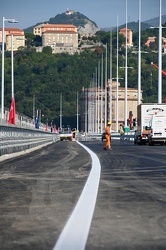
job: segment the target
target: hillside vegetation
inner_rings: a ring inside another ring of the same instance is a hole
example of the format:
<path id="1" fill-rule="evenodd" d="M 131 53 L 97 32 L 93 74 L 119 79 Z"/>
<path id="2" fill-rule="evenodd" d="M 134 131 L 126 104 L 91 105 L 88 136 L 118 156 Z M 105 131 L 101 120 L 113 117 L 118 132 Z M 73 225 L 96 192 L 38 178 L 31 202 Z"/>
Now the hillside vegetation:
<path id="1" fill-rule="evenodd" d="M 59 121 L 60 107 L 60 95 L 62 92 L 63 100 L 63 117 L 68 123 L 68 119 L 75 119 L 76 115 L 76 102 L 77 90 L 79 94 L 79 99 L 83 87 L 89 87 L 99 62 L 99 60 L 101 64 L 102 52 L 105 59 L 105 48 L 102 44 L 108 44 L 108 79 L 110 70 L 109 66 L 110 64 L 109 52 L 110 44 L 110 32 L 99 31 L 93 39 L 96 42 L 100 41 L 101 45 L 94 46 L 93 50 L 89 50 L 87 49 L 79 54 L 72 55 L 64 54 L 52 54 L 50 47 L 45 47 L 42 53 L 37 53 L 33 47 L 34 41 L 30 42 L 27 35 L 27 48 L 21 48 L 14 56 L 14 77 L 16 104 L 17 111 L 26 115 L 32 118 L 33 112 L 33 98 L 35 95 L 35 109 L 42 110 L 42 122 L 46 122 L 46 119 Z M 142 52 L 142 59 L 141 64 L 142 72 L 141 81 L 142 79 L 143 101 L 146 102 L 158 102 L 158 70 L 151 65 L 151 62 L 158 64 L 158 39 L 156 39 L 156 43 L 152 44 L 150 48 L 147 48 L 144 44 L 148 36 L 152 34 L 158 36 L 158 32 L 154 30 L 153 31 L 149 29 L 142 33 L 142 51 L 147 52 L 146 54 Z M 138 33 L 134 33 L 134 48 L 128 51 L 128 66 L 134 68 L 128 70 L 128 88 L 137 88 L 138 84 L 138 56 L 137 52 L 138 38 Z M 5 106 L 9 109 L 11 100 L 11 53 L 7 52 L 5 54 Z M 125 40 L 123 36 L 119 34 L 119 67 L 125 67 L 125 49 L 123 46 Z M 113 77 L 116 77 L 116 63 L 117 65 L 116 50 L 117 36 L 116 32 L 112 32 L 113 63 L 112 67 L 113 71 Z M 166 77 L 163 75 L 163 100 L 166 95 Z M 119 68 L 119 78 L 125 78 L 125 73 L 124 69 Z M 166 70 L 166 56 L 163 56 L 163 70 Z M 120 80 L 122 86 L 124 86 L 125 79 Z M 163 36 L 166 36 L 163 28 Z M 81 112 L 79 104 L 79 114 Z M 0 68 L 1 66 L 1 58 L 0 60 Z M 105 72 L 105 64 L 103 70 Z"/>

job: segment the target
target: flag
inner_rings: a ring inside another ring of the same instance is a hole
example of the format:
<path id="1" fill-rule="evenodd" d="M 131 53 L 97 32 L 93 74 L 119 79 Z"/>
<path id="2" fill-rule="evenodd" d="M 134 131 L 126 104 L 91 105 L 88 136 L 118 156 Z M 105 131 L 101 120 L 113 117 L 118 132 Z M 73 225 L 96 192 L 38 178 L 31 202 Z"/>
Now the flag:
<path id="1" fill-rule="evenodd" d="M 16 124 L 16 110 L 15 103 L 15 99 L 13 96 L 12 100 L 10 110 L 8 122 L 8 124 Z"/>

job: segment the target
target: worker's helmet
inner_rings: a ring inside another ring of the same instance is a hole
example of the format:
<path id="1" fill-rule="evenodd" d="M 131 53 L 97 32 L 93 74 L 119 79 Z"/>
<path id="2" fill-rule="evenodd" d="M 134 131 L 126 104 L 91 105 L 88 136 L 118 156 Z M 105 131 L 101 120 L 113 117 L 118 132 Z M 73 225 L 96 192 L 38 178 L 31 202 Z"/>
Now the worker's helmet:
<path id="1" fill-rule="evenodd" d="M 109 120 L 108 125 L 111 125 L 111 122 Z"/>

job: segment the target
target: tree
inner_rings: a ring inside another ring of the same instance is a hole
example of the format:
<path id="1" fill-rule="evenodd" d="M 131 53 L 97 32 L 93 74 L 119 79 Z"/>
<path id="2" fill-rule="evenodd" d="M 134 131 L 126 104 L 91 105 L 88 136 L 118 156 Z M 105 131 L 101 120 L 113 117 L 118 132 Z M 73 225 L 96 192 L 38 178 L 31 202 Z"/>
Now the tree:
<path id="1" fill-rule="evenodd" d="M 42 52 L 46 54 L 50 54 L 51 55 L 52 54 L 52 50 L 51 46 L 47 46 L 43 48 Z"/>

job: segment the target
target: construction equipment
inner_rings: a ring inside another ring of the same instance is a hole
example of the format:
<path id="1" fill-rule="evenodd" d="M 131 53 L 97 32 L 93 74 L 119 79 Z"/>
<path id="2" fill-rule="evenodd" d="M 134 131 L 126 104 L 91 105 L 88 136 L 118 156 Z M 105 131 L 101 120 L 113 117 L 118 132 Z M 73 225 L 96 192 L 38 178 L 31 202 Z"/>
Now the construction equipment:
<path id="1" fill-rule="evenodd" d="M 158 69 L 158 66 L 152 62 L 151 61 L 151 65 L 152 65 L 156 68 Z M 166 76 L 166 72 L 163 70 L 162 69 L 162 74 Z"/>

